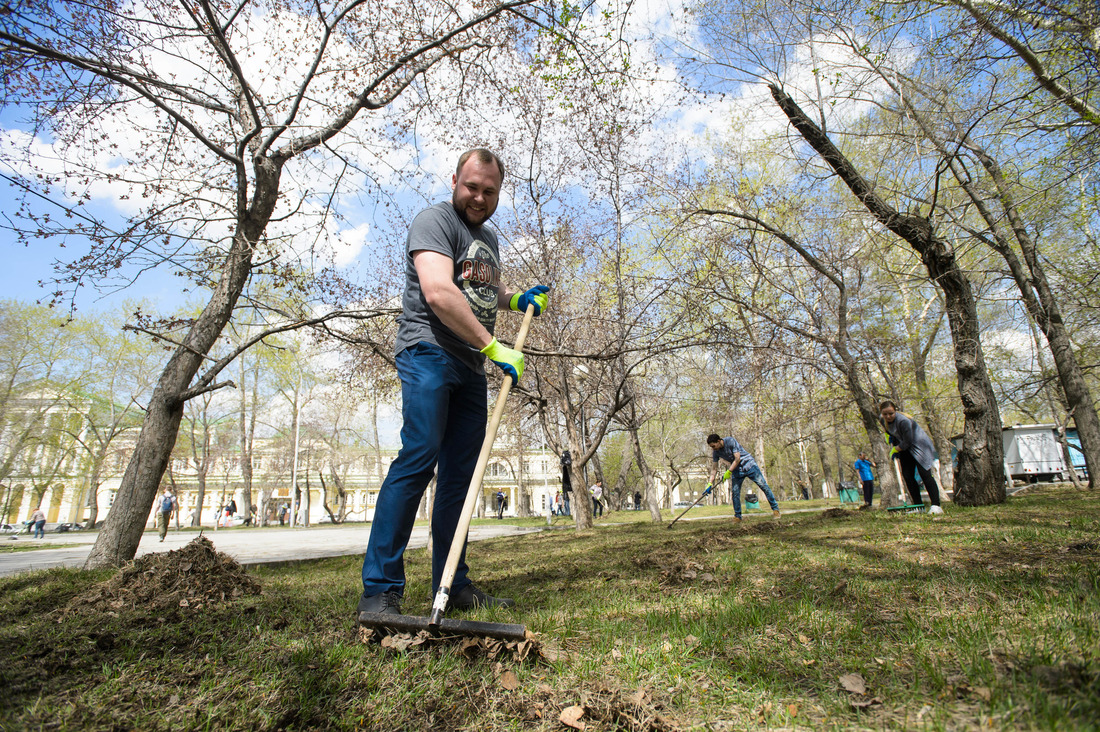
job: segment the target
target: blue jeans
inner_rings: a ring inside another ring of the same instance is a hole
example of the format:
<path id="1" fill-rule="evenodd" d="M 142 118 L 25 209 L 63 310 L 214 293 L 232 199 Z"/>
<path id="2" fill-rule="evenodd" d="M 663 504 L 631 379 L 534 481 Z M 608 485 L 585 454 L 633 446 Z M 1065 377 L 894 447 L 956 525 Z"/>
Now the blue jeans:
<path id="1" fill-rule="evenodd" d="M 487 414 L 487 383 L 485 375 L 477 373 L 438 346 L 421 342 L 403 350 L 395 359 L 402 386 L 403 410 L 402 447 L 379 491 L 362 573 L 365 597 L 388 591 L 404 593 L 405 581 L 403 554 L 410 537 L 421 498 L 438 465 L 431 529 L 433 542 L 432 593 L 436 593 L 485 434 Z M 450 589 L 452 597 L 469 583 L 464 551 Z"/>
<path id="2" fill-rule="evenodd" d="M 742 513 L 740 497 L 742 483 L 747 478 L 753 481 L 762 491 L 768 500 L 770 506 L 773 511 L 779 511 L 777 502 L 759 467 L 755 466 L 743 473 L 736 473 L 731 477 L 732 491 L 732 497 L 736 516 L 740 517 Z"/>
<path id="3" fill-rule="evenodd" d="M 46 521 L 44 520 L 40 520 L 35 523 L 34 538 L 44 538 L 46 533 L 44 528 Z"/>

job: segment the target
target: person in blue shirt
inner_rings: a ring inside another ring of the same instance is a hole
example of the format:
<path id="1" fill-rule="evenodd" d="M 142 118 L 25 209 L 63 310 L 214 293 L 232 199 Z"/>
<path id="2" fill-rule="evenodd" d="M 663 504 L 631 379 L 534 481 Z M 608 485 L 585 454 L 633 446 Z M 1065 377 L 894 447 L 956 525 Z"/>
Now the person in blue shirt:
<path id="1" fill-rule="evenodd" d="M 873 503 L 874 481 L 874 475 L 871 468 L 877 468 L 877 466 L 873 461 L 869 462 L 866 458 L 866 452 L 860 452 L 858 460 L 854 462 L 854 467 L 857 471 L 860 477 L 862 484 L 864 496 L 864 508 L 871 508 Z"/>
<path id="2" fill-rule="evenodd" d="M 735 514 L 735 522 L 741 522 L 741 510 L 740 494 L 743 481 L 747 478 L 751 480 L 763 491 L 776 518 L 780 516 L 777 502 L 753 456 L 732 437 L 721 438 L 717 433 L 712 433 L 705 439 L 712 452 L 712 464 L 708 489 L 714 486 L 720 460 L 730 466 L 722 476 L 722 480 L 731 480 L 732 492 Z"/>

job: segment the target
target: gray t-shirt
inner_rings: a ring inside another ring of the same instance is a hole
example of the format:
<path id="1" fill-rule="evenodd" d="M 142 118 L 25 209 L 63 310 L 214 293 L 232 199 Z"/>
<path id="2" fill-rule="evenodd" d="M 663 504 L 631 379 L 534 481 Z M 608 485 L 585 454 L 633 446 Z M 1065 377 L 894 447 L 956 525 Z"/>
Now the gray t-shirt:
<path id="1" fill-rule="evenodd" d="M 732 436 L 723 439 L 723 445 L 721 449 L 716 450 L 712 450 L 712 459 L 716 464 L 720 459 L 732 464 L 735 459 L 735 454 L 740 454 L 740 461 L 737 468 L 734 472 L 739 476 L 744 476 L 756 466 L 753 456 Z"/>
<path id="2" fill-rule="evenodd" d="M 406 247 L 406 284 L 403 296 L 403 312 L 398 318 L 398 332 L 395 347 L 395 355 L 416 343 L 425 342 L 439 346 L 479 373 L 484 373 L 484 356 L 475 348 L 460 338 L 437 317 L 425 300 L 413 262 L 413 251 L 431 251 L 446 255 L 454 261 L 454 283 L 465 296 L 474 314 L 490 334 L 494 333 L 501 277 L 498 242 L 495 234 L 486 227 L 468 227 L 448 201 L 434 205 L 418 214 L 410 227 Z"/>

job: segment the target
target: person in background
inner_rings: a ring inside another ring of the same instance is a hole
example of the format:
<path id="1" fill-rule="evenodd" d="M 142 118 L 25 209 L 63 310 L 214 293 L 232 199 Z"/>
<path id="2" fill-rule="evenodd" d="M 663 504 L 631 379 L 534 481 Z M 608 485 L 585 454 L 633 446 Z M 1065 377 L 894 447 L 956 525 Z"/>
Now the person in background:
<path id="1" fill-rule="evenodd" d="M 562 478 L 562 484 L 564 515 L 571 515 L 570 496 L 572 489 L 571 483 L 570 470 L 572 463 L 572 458 L 569 450 L 564 450 L 561 456 Z"/>
<path id="2" fill-rule="evenodd" d="M 635 491 L 634 496 L 634 510 L 641 510 L 641 501 L 642 497 L 640 492 Z"/>
<path id="3" fill-rule="evenodd" d="M 33 538 L 45 538 L 45 532 L 44 527 L 46 523 L 46 514 L 42 511 L 41 506 L 37 506 L 33 511 L 30 518 L 30 521 L 34 528 Z"/>
<path id="4" fill-rule="evenodd" d="M 166 538 L 172 515 L 178 508 L 178 504 L 175 497 L 171 492 L 167 486 L 159 500 L 158 522 L 160 542 L 164 542 Z"/>
<path id="5" fill-rule="evenodd" d="M 592 499 L 593 509 L 593 517 L 601 517 L 603 514 L 603 510 L 604 506 L 602 501 L 603 495 L 603 489 L 602 480 L 597 480 L 595 484 L 589 488 Z"/>
<path id="6" fill-rule="evenodd" d="M 863 508 L 871 508 L 873 503 L 874 483 L 874 475 L 872 471 L 877 465 L 872 461 L 868 461 L 864 452 L 860 452 L 858 460 L 854 462 L 854 467 L 858 473 L 861 479 L 864 496 L 864 503 Z"/>
<path id="7" fill-rule="evenodd" d="M 920 488 L 913 473 L 918 473 L 931 501 L 930 514 L 936 515 L 943 514 L 937 482 L 931 472 L 935 459 L 935 451 L 932 441 L 925 431 L 908 415 L 898 410 L 893 401 L 887 400 L 880 403 L 880 421 L 892 446 L 891 457 L 899 460 L 902 476 L 914 505 L 923 505 Z"/>

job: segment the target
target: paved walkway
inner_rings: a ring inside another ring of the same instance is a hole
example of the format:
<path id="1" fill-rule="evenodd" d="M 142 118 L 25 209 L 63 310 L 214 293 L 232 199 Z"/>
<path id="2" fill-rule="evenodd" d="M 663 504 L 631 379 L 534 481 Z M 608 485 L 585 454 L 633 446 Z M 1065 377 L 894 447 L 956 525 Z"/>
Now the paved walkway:
<path id="1" fill-rule="evenodd" d="M 217 549 L 233 557 L 243 564 L 267 564 L 360 554 L 365 551 L 369 534 L 369 524 L 339 525 L 325 525 L 304 529 L 281 528 L 206 530 L 202 534 L 211 540 Z M 81 544 L 75 547 L 0 553 L 0 576 L 15 574 L 22 571 L 60 566 L 82 567 L 98 532 L 73 532 L 49 535 L 44 539 L 35 539 L 30 535 L 20 535 L 13 541 L 6 535 L 0 536 L 0 543 L 45 546 L 51 545 Z M 137 555 L 178 549 L 197 537 L 197 531 L 171 531 L 162 544 L 156 532 L 145 532 L 138 549 Z M 505 524 L 473 525 L 470 530 L 470 541 L 527 533 L 539 529 Z M 428 526 L 416 526 L 409 544 L 410 548 L 427 546 Z"/>

